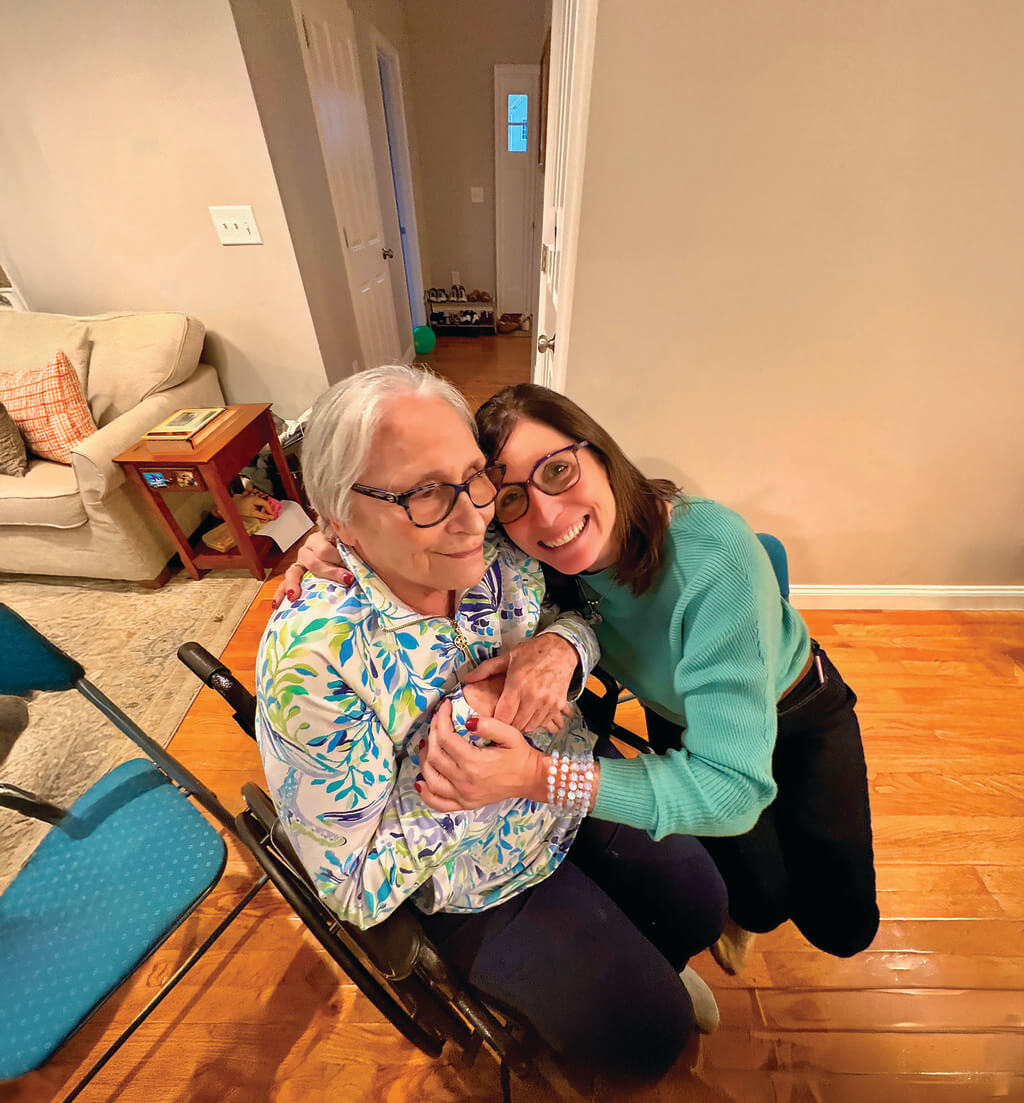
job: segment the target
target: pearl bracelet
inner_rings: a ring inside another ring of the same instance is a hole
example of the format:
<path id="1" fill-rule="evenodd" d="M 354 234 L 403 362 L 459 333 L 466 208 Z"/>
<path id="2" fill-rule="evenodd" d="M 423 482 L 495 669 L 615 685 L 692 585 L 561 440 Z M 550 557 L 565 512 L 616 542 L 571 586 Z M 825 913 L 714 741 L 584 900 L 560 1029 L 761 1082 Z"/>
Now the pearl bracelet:
<path id="1" fill-rule="evenodd" d="M 594 780 L 594 759 L 591 753 L 570 753 L 553 750 L 550 754 L 547 771 L 547 799 L 549 803 L 567 812 L 589 812 Z"/>

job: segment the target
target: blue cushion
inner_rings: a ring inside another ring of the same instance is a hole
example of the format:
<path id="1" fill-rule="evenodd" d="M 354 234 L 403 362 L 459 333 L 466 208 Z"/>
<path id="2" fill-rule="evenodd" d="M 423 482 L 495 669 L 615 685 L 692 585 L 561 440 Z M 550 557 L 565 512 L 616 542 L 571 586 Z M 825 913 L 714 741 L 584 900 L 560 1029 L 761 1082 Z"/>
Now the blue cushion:
<path id="1" fill-rule="evenodd" d="M 37 1067 L 154 948 L 219 877 L 227 855 L 222 838 L 198 810 L 150 761 L 136 758 L 109 772 L 74 804 L 69 818 L 51 830 L 0 900 L 0 1079 L 12 1078 Z"/>
<path id="2" fill-rule="evenodd" d="M 763 533 L 757 533 L 758 538 L 768 555 L 777 578 L 782 597 L 788 599 L 790 590 L 787 553 L 783 544 L 778 538 L 771 534 Z"/>

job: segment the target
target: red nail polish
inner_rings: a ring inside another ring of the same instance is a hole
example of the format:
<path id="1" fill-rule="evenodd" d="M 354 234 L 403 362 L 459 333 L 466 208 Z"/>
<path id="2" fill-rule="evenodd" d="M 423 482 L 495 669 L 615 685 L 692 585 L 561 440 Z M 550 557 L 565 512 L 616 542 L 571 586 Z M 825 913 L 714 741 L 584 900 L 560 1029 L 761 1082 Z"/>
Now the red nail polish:
<path id="1" fill-rule="evenodd" d="M 472 732 L 476 732 L 478 725 L 478 717 L 471 717 L 467 719 L 465 726 L 468 730 Z"/>
<path id="2" fill-rule="evenodd" d="M 346 586 L 350 586 L 354 581 L 354 576 L 350 573 L 346 573 L 342 577 L 343 584 Z"/>
<path id="3" fill-rule="evenodd" d="M 294 591 L 289 590 L 287 593 L 288 599 L 291 601 L 295 601 L 296 595 Z"/>
<path id="4" fill-rule="evenodd" d="M 422 792 L 423 787 L 423 783 L 417 781 L 414 786 L 415 790 L 419 793 Z"/>
<path id="5" fill-rule="evenodd" d="M 426 744 L 426 740 L 422 738 L 419 742 L 418 747 L 419 750 L 422 750 Z"/>

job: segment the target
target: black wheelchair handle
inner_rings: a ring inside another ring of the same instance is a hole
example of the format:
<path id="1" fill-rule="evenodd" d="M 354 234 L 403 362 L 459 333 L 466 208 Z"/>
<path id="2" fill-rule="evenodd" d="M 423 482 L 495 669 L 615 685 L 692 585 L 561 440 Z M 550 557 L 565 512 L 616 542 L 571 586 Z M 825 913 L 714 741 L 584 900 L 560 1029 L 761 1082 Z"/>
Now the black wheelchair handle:
<path id="1" fill-rule="evenodd" d="M 227 671 L 226 667 L 220 660 L 215 658 L 204 648 L 192 640 L 181 645 L 177 651 L 177 657 L 184 664 L 206 685 L 211 685 L 211 676 L 219 671 Z"/>

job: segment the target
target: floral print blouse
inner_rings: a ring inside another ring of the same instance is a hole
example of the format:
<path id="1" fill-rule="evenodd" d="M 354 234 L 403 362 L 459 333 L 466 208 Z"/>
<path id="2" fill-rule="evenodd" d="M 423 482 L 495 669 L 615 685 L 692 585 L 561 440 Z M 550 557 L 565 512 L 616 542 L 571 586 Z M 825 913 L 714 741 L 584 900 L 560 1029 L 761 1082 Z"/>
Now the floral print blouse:
<path id="1" fill-rule="evenodd" d="M 468 739 L 464 721 L 474 714 L 460 692 L 460 677 L 485 659 L 515 645 L 541 629 L 563 635 L 579 652 L 585 679 L 599 658 L 593 633 L 580 617 L 543 608 L 544 582 L 540 564 L 492 530 L 485 544 L 485 576 L 460 597 L 454 619 L 423 614 L 404 606 L 350 548 L 339 549 L 356 582 L 347 589 L 306 574 L 299 601 L 279 607 L 264 633 L 257 659 L 257 734 L 267 781 L 284 828 L 323 900 L 342 918 L 364 929 L 381 921 L 410 895 L 422 911 L 474 912 L 489 908 L 549 876 L 565 857 L 582 817 L 519 797 L 471 811 L 439 814 L 426 805 L 415 790 L 419 746 L 435 708 L 446 694 L 452 696 L 454 729 Z M 576 710 L 556 737 L 538 729 L 527 737 L 539 750 L 592 750 L 595 740 Z"/>

